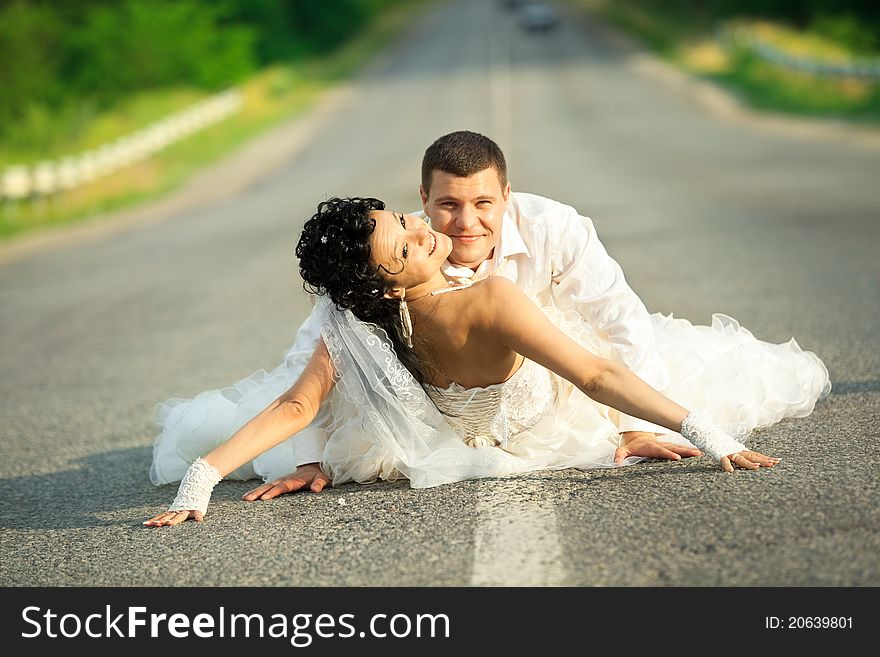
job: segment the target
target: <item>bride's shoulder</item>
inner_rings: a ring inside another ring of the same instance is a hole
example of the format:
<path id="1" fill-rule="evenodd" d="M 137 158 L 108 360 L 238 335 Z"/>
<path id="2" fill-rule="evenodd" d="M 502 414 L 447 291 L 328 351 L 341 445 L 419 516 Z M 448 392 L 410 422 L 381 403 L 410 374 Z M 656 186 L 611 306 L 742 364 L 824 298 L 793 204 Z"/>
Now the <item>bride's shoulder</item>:
<path id="1" fill-rule="evenodd" d="M 489 277 L 473 285 L 468 289 L 472 293 L 470 305 L 490 315 L 494 314 L 501 310 L 507 310 L 526 299 L 523 292 L 512 282 L 501 275 Z"/>
<path id="2" fill-rule="evenodd" d="M 471 328 L 481 331 L 495 339 L 518 335 L 531 326 L 536 326 L 535 322 L 545 319 L 542 312 L 524 292 L 511 281 L 501 276 L 494 276 L 472 286 L 479 297 L 472 297 L 467 305 L 467 318 L 462 317 L 462 321 Z"/>
<path id="3" fill-rule="evenodd" d="M 489 277 L 470 286 L 470 289 L 482 295 L 487 296 L 507 295 L 519 292 L 519 288 L 513 282 L 501 275 L 497 275 Z"/>

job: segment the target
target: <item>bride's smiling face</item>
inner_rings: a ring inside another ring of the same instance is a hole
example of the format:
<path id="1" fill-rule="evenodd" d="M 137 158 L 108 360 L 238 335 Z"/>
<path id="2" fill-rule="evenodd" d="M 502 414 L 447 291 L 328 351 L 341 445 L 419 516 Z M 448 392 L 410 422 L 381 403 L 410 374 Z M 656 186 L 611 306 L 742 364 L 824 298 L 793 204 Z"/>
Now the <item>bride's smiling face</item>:
<path id="1" fill-rule="evenodd" d="M 369 214 L 376 221 L 376 227 L 370 238 L 371 250 L 371 259 L 378 269 L 383 278 L 396 287 L 410 288 L 430 280 L 437 273 L 451 251 L 452 246 L 450 238 L 444 234 L 433 231 L 423 219 L 412 215 L 389 211 L 374 211 Z"/>

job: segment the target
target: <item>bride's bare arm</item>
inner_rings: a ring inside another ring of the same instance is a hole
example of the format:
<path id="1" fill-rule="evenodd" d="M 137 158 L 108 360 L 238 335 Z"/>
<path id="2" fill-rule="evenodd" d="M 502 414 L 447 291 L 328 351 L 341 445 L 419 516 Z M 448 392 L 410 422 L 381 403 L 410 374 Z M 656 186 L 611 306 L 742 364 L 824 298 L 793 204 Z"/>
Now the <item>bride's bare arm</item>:
<path id="1" fill-rule="evenodd" d="M 621 364 L 595 356 L 566 335 L 516 286 L 501 276 L 486 280 L 480 307 L 480 320 L 488 338 L 498 340 L 515 351 L 566 378 L 592 399 L 630 415 L 684 434 L 693 442 L 718 458 L 724 470 L 733 471 L 733 463 L 743 468 L 754 469 L 775 465 L 776 459 L 747 449 L 699 416 L 689 415 L 689 411 L 657 391 Z"/>
<path id="2" fill-rule="evenodd" d="M 311 423 L 334 384 L 332 363 L 324 341 L 320 338 L 314 353 L 299 379 L 285 392 L 222 444 L 202 458 L 219 470 L 221 476 L 225 476 L 243 464 L 282 442 Z"/>
<path id="3" fill-rule="evenodd" d="M 322 338 L 305 369 L 294 385 L 241 428 L 236 433 L 197 462 L 204 461 L 210 467 L 216 468 L 218 477 L 223 477 L 241 465 L 282 442 L 311 423 L 335 383 L 332 362 Z M 201 520 L 205 512 L 195 509 L 185 509 L 158 514 L 144 523 L 150 526 L 173 525 L 190 518 Z"/>
<path id="4" fill-rule="evenodd" d="M 591 398 L 625 413 L 665 427 L 676 432 L 680 431 L 682 422 L 688 414 L 687 410 L 658 392 L 621 364 L 594 355 L 566 335 L 520 290 L 511 282 L 501 277 L 494 277 L 484 282 L 487 303 L 483 306 L 487 329 L 511 349 L 557 373 L 570 381 Z"/>

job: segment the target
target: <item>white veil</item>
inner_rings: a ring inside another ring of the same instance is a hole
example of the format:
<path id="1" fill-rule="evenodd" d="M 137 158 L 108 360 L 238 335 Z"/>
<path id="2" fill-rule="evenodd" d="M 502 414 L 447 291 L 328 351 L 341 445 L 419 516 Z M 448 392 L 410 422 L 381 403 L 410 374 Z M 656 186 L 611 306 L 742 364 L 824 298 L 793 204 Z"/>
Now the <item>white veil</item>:
<path id="1" fill-rule="evenodd" d="M 501 450 L 475 449 L 469 448 L 448 424 L 421 386 L 398 359 L 384 330 L 358 319 L 348 310 L 339 311 L 328 297 L 320 296 L 314 309 L 322 315 L 322 334 L 338 377 L 334 392 L 326 401 L 331 405 L 328 438 L 322 466 L 336 484 L 351 481 L 364 483 L 378 478 L 394 479 L 404 475 L 414 488 L 423 488 L 469 479 L 502 475 L 514 469 L 513 459 Z"/>

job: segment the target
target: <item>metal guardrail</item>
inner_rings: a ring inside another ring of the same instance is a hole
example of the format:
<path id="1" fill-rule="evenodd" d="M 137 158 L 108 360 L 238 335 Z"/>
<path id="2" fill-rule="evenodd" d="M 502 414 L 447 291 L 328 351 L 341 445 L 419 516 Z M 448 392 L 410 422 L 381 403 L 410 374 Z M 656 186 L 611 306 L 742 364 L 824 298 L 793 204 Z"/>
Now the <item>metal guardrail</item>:
<path id="1" fill-rule="evenodd" d="M 129 135 L 78 156 L 68 157 L 58 160 L 44 160 L 32 165 L 15 165 L 7 167 L 0 177 L 0 199 L 12 201 L 49 196 L 65 192 L 107 176 L 146 158 L 191 134 L 220 121 L 240 110 L 243 102 L 239 90 L 232 89 L 220 93 Z"/>
<path id="2" fill-rule="evenodd" d="M 844 63 L 835 63 L 795 56 L 781 50 L 756 36 L 750 31 L 742 27 L 733 28 L 727 27 L 721 27 L 716 33 L 717 40 L 722 43 L 730 43 L 749 50 L 762 59 L 782 67 L 814 74 L 835 77 L 880 78 L 880 59 L 859 59 Z"/>

